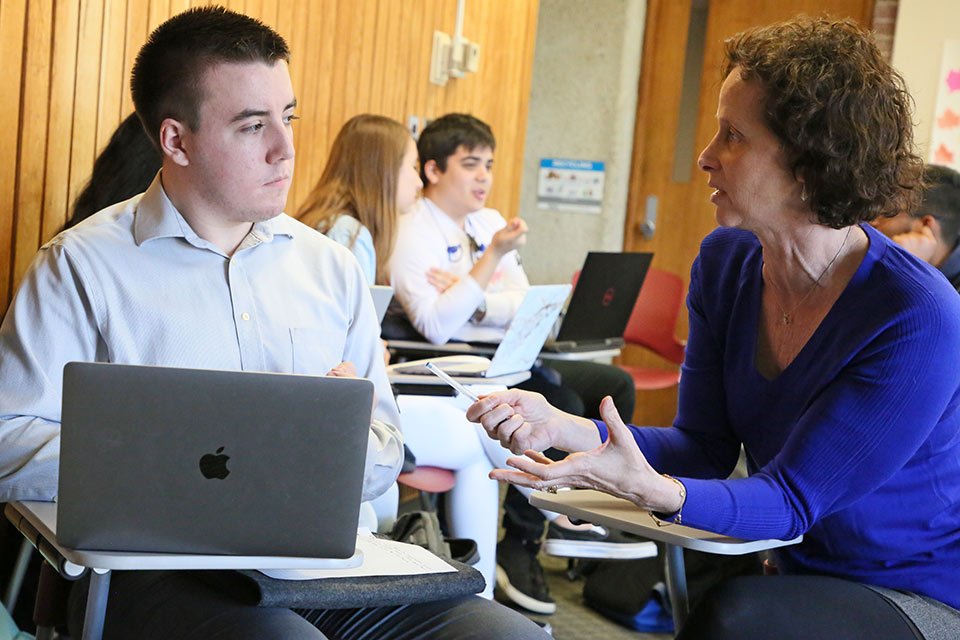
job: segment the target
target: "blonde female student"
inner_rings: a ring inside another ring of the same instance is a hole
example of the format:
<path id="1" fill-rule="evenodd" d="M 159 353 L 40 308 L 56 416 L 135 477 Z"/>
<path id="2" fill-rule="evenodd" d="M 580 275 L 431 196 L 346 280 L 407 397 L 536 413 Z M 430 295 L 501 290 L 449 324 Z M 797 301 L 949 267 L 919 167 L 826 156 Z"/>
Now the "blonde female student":
<path id="1" fill-rule="evenodd" d="M 364 114 L 350 118 L 336 137 L 323 174 L 297 217 L 351 250 L 358 259 L 370 284 L 390 284 L 386 269 L 394 247 L 398 218 L 415 203 L 422 184 L 418 170 L 417 148 L 409 132 L 399 123 L 383 116 Z M 491 443 L 464 417 L 467 404 L 458 398 L 442 399 L 435 397 L 402 395 L 398 400 L 406 443 L 422 465 L 434 465 L 454 470 L 457 484 L 447 497 L 448 526 L 452 535 L 476 540 L 481 558 L 477 566 L 488 583 L 483 596 L 492 597 L 495 572 L 495 555 L 499 498 L 497 483 L 488 477 L 491 470 L 504 463 L 492 462 L 485 450 Z M 386 505 L 376 504 L 379 517 L 389 515 Z M 494 458 L 505 460 L 510 453 L 498 446 L 500 455 Z M 396 509 L 396 497 L 393 493 L 392 510 Z"/>
<path id="2" fill-rule="evenodd" d="M 390 284 L 386 268 L 395 244 L 398 215 L 408 210 L 416 202 L 422 183 L 419 174 L 416 144 L 405 127 L 392 119 L 378 115 L 360 114 L 347 121 L 335 139 L 323 174 L 297 216 L 303 223 L 313 227 L 351 250 L 357 258 L 370 284 Z"/>

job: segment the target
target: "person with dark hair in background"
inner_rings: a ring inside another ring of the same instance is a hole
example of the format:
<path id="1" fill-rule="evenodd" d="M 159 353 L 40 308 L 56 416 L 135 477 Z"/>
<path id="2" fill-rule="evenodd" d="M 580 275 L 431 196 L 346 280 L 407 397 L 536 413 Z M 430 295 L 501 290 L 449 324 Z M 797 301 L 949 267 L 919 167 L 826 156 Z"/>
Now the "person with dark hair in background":
<path id="1" fill-rule="evenodd" d="M 423 196 L 401 220 L 389 272 L 396 297 L 413 325 L 430 343 L 441 344 L 450 340 L 499 342 L 530 287 L 517 250 L 525 241 L 527 226 L 519 217 L 506 222 L 499 212 L 484 206 L 492 185 L 495 140 L 490 126 L 470 114 L 451 113 L 434 120 L 423 130 L 418 141 Z M 556 609 L 537 556 L 545 539 L 546 552 L 564 556 L 632 558 L 646 553 L 645 543 L 593 525 L 574 525 L 566 516 L 533 508 L 515 487 L 509 487 L 504 503 L 504 537 L 497 546 L 497 586 L 514 603 L 539 614 L 552 614 Z M 636 394 L 631 377 L 619 367 L 593 362 L 551 361 L 549 367 L 535 367 L 530 378 L 517 387 L 538 392 L 573 414 L 599 417 L 598 408 L 604 394 L 612 394 L 620 411 L 632 416 Z"/>
<path id="2" fill-rule="evenodd" d="M 924 171 L 925 188 L 921 204 L 916 211 L 899 213 L 895 216 L 879 218 L 872 223 L 875 227 L 909 252 L 939 269 L 956 289 L 960 292 L 960 174 L 949 167 L 929 164 Z"/>
<path id="3" fill-rule="evenodd" d="M 871 35 L 852 21 L 802 17 L 741 33 L 727 40 L 715 135 L 698 159 L 708 175 L 719 228 L 707 236 L 693 265 L 688 300 L 690 327 L 676 417 L 671 428 L 626 427 L 608 398 L 602 407 L 604 421 L 591 421 L 559 412 L 537 395 L 511 390 L 481 398 L 467 413 L 519 456 L 493 476 L 538 489 L 572 486 L 598 489 L 631 501 L 664 526 L 677 523 L 743 539 L 804 539 L 772 552 L 779 575 L 734 577 L 705 593 L 678 632 L 677 640 L 757 640 L 766 638 L 872 640 L 944 640 L 960 638 L 960 370 L 960 298 L 941 275 L 867 224 L 879 216 L 913 209 L 919 201 L 922 164 L 913 147 L 912 101 L 902 79 L 884 58 Z M 744 447 L 750 477 L 727 480 Z M 574 453 L 555 463 L 537 453 L 552 446 Z"/>
<path id="4" fill-rule="evenodd" d="M 71 228 L 95 213 L 108 206 L 128 199 L 146 190 L 161 168 L 161 157 L 156 147 L 144 130 L 139 118 L 134 111 L 119 125 L 104 148 L 95 160 L 90 180 L 75 201 L 71 216 L 63 229 Z"/>
<path id="5" fill-rule="evenodd" d="M 368 432 L 362 499 L 371 500 L 394 483 L 402 462 L 402 439 L 382 357 L 377 319 L 362 270 L 347 249 L 283 214 L 294 166 L 293 125 L 296 102 L 288 69 L 289 51 L 282 37 L 261 22 L 223 8 L 203 6 L 178 14 L 155 29 L 135 60 L 131 85 L 137 114 L 162 155 L 162 170 L 143 194 L 100 211 L 43 246 L 25 276 L 0 331 L 0 500 L 53 500 L 57 494 L 62 368 L 67 361 L 97 361 L 194 368 L 331 375 L 348 368 L 375 383 L 377 399 Z M 309 611 L 249 606 L 185 571 L 116 571 L 112 576 L 104 639 L 297 638 L 341 638 L 352 632 L 367 638 L 445 639 L 472 635 L 487 638 L 546 638 L 546 634 L 519 614 L 476 596 L 401 606 Z M 71 590 L 70 636 L 80 637 L 87 581 L 80 580 Z"/>

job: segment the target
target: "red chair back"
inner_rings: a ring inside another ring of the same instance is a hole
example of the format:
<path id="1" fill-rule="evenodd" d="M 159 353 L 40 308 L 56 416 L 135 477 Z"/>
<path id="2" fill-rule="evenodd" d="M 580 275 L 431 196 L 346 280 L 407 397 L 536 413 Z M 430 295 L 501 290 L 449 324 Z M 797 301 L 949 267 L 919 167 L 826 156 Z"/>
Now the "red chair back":
<path id="1" fill-rule="evenodd" d="M 650 267 L 642 286 L 623 337 L 627 343 L 639 345 L 649 349 L 666 359 L 678 365 L 683 363 L 685 343 L 675 337 L 675 328 L 678 316 L 683 303 L 684 284 L 682 279 L 674 274 Z"/>

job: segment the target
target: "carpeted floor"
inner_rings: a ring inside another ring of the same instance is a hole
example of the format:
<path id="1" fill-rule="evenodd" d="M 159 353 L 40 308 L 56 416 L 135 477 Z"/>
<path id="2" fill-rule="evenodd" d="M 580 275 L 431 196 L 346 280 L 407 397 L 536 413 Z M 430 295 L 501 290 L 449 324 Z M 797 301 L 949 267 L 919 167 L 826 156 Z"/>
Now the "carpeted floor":
<path id="1" fill-rule="evenodd" d="M 541 554 L 541 561 L 546 573 L 551 595 L 557 601 L 557 611 L 552 615 L 544 616 L 523 612 L 531 618 L 550 625 L 553 636 L 559 640 L 669 640 L 673 635 L 640 633 L 624 627 L 589 608 L 584 604 L 582 596 L 583 581 L 570 581 L 565 574 L 567 563 L 566 558 L 557 558 Z"/>

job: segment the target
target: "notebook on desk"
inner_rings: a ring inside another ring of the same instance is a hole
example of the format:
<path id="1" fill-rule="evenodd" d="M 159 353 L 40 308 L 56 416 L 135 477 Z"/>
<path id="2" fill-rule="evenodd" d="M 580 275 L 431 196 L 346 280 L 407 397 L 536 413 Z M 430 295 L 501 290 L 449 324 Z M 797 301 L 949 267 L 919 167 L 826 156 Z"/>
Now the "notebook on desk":
<path id="1" fill-rule="evenodd" d="M 421 360 L 389 366 L 389 371 L 395 373 L 433 375 L 424 365 L 431 360 L 451 376 L 490 378 L 528 370 L 533 366 L 544 342 L 570 292 L 570 285 L 540 285 L 530 287 L 515 315 L 491 359 L 474 355 L 454 356 Z"/>
<path id="2" fill-rule="evenodd" d="M 654 254 L 633 252 L 615 253 L 589 252 L 586 259 L 555 339 L 546 341 L 542 351 L 553 352 L 575 352 L 624 347 L 623 335 Z"/>
<path id="3" fill-rule="evenodd" d="M 239 372 L 75 362 L 66 364 L 64 376 L 57 524 L 57 540 L 64 546 L 89 550 L 347 558 L 354 553 L 374 386 L 369 380 L 265 373 Z"/>

